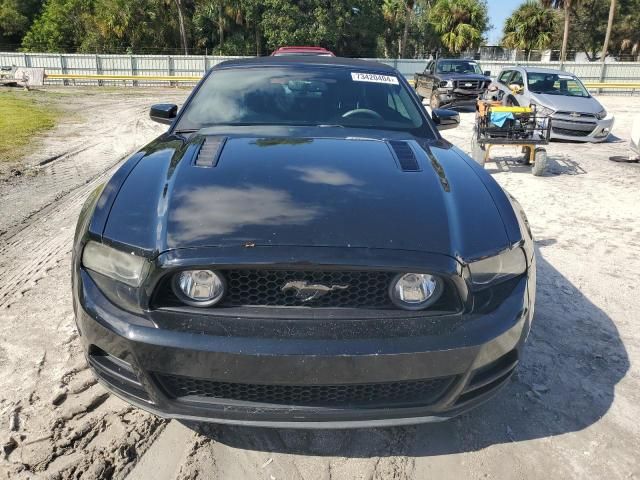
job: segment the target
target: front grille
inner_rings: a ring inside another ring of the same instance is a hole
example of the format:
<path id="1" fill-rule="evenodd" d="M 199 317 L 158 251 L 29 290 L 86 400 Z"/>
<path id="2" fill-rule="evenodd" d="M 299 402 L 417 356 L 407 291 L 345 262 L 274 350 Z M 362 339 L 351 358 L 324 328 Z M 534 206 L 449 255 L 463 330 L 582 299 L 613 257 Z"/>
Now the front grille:
<path id="1" fill-rule="evenodd" d="M 390 272 L 364 271 L 303 271 L 269 270 L 239 270 L 227 270 L 222 272 L 227 280 L 228 292 L 223 301 L 223 306 L 300 306 L 361 308 L 365 307 L 374 308 L 392 307 L 392 303 L 389 299 L 388 288 L 396 273 Z M 322 285 L 334 289 L 324 295 L 304 302 L 293 288 L 283 292 L 283 287 L 289 282 L 299 282 L 305 282 L 309 285 Z"/>
<path id="2" fill-rule="evenodd" d="M 454 83 L 455 88 L 466 89 L 476 89 L 483 88 L 484 84 L 484 81 L 480 80 L 455 80 Z"/>
<path id="3" fill-rule="evenodd" d="M 578 137 L 585 137 L 590 134 L 592 130 L 576 130 L 556 127 L 552 125 L 552 131 L 557 134 L 562 135 Z"/>
<path id="4" fill-rule="evenodd" d="M 381 383 L 329 385 L 278 385 L 250 384 L 219 382 L 176 375 L 157 374 L 156 378 L 170 398 L 182 400 L 203 401 L 216 399 L 243 402 L 297 406 L 336 407 L 360 406 L 373 407 L 421 405 L 431 404 L 441 397 L 453 381 L 453 377 L 447 377 L 424 380 Z"/>
<path id="5" fill-rule="evenodd" d="M 220 311 L 226 308 L 269 307 L 342 308 L 380 310 L 398 309 L 389 298 L 389 287 L 398 272 L 374 271 L 330 271 L 254 269 L 220 269 L 219 271 L 226 279 L 227 291 L 222 301 L 214 306 L 200 310 Z M 151 304 L 153 308 L 180 308 L 185 307 L 184 303 L 176 297 L 171 286 L 172 275 L 167 275 L 160 283 L 153 296 Z M 455 288 L 445 281 L 445 288 L 440 298 L 425 310 L 425 312 L 452 313 L 459 310 L 460 304 Z M 299 293 L 296 287 L 305 285 L 309 287 L 319 286 L 321 290 L 327 288 L 331 291 L 310 299 Z M 284 287 L 293 282 L 294 286 Z"/>
<path id="6" fill-rule="evenodd" d="M 596 118 L 594 114 L 588 113 L 577 112 L 561 111 L 555 111 L 556 115 L 561 115 L 566 116 L 577 119 L 579 118 L 586 119 L 592 119 Z"/>

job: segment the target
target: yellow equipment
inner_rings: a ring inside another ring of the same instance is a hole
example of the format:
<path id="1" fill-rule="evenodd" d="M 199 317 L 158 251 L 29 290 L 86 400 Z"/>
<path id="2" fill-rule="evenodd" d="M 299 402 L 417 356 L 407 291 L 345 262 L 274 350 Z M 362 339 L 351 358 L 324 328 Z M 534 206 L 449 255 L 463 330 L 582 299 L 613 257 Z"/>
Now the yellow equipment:
<path id="1" fill-rule="evenodd" d="M 471 143 L 472 156 L 476 162 L 483 166 L 489 157 L 490 151 L 493 146 L 521 146 L 525 155 L 524 163 L 532 166 L 532 173 L 538 176 L 543 174 L 546 166 L 547 157 L 545 149 L 539 146 L 549 144 L 551 121 L 549 117 L 539 115 L 536 111 L 535 106 L 528 107 L 514 106 L 504 106 L 499 102 L 487 100 L 478 100 L 476 108 L 476 122 Z"/>

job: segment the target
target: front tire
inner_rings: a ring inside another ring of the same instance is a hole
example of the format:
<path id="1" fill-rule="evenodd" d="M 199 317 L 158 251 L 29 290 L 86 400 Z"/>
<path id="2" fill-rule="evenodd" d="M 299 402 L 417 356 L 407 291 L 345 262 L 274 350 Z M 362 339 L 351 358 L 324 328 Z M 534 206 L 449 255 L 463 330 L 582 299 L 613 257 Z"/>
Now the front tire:
<path id="1" fill-rule="evenodd" d="M 532 169 L 532 174 L 535 176 L 543 176 L 547 163 L 547 151 L 543 148 L 536 148 L 535 150 L 534 163 Z"/>

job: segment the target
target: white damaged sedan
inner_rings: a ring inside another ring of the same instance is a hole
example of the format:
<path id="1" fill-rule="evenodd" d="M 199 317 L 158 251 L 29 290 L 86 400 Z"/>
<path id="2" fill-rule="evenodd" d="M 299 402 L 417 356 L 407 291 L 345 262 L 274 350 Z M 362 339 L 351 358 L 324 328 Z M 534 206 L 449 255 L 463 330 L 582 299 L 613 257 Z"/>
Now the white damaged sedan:
<path id="1" fill-rule="evenodd" d="M 557 70 L 534 67 L 509 67 L 502 70 L 493 84 L 502 92 L 505 104 L 519 106 L 535 105 L 539 113 L 552 117 L 551 138 L 576 141 L 597 142 L 605 141 L 610 134 L 614 121 L 614 116 L 606 111 L 602 105 L 591 95 L 580 80 L 574 74 Z"/>

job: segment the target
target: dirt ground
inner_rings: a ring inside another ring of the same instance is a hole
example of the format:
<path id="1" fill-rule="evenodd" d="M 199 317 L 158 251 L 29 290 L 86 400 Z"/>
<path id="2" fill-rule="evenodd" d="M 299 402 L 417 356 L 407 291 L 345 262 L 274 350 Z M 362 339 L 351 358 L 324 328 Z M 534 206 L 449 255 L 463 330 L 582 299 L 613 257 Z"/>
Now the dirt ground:
<path id="1" fill-rule="evenodd" d="M 495 178 L 522 203 L 532 225 L 538 249 L 538 294 L 534 324 L 520 370 L 497 398 L 474 411 L 449 422 L 397 428 L 338 431 L 303 431 L 225 427 L 212 425 L 190 428 L 175 421 L 167 422 L 129 406 L 106 392 L 94 379 L 83 358 L 74 325 L 69 280 L 71 241 L 81 203 L 94 186 L 105 180 L 122 158 L 160 133 L 164 127 L 148 121 L 148 106 L 159 101 L 181 102 L 189 92 L 182 90 L 148 90 L 131 93 L 78 89 L 64 107 L 76 113 L 45 137 L 24 162 L 19 177 L 0 170 L 0 446 L 0 478 L 256 479 L 279 480 L 476 478 L 590 478 L 627 479 L 640 478 L 640 369 L 640 327 L 640 165 L 609 162 L 609 155 L 626 155 L 631 118 L 640 108 L 640 97 L 603 96 L 600 101 L 617 116 L 613 139 L 602 145 L 552 143 L 548 175 L 534 178 L 528 169 L 505 158 L 512 150 L 497 151 L 499 162 L 486 165 Z M 474 114 L 466 112 L 460 128 L 444 132 L 447 138 L 467 150 Z"/>

